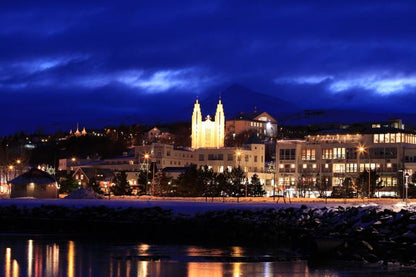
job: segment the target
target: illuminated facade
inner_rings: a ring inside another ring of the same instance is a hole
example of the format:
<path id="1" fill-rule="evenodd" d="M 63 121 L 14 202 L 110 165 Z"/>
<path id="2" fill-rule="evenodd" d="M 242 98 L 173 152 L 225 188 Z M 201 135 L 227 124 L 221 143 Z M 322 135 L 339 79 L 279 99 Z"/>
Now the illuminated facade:
<path id="1" fill-rule="evenodd" d="M 271 115 L 266 112 L 260 112 L 254 111 L 254 113 L 241 113 L 236 117 L 226 121 L 226 132 L 228 137 L 233 137 L 244 132 L 250 131 L 255 133 L 259 136 L 272 138 L 277 136 L 277 120 L 272 117 Z"/>
<path id="2" fill-rule="evenodd" d="M 377 195 L 397 195 L 399 185 L 403 184 L 404 173 L 411 174 L 416 171 L 416 134 L 409 130 L 405 130 L 400 120 L 399 126 L 374 124 L 370 127 L 354 133 L 349 130 L 336 130 L 314 135 L 309 135 L 303 140 L 283 140 L 277 141 L 276 150 L 276 160 L 277 168 L 276 179 L 279 187 L 296 189 L 299 183 L 305 182 L 312 183 L 321 182 L 327 184 L 328 189 L 341 186 L 346 178 L 351 178 L 354 182 L 359 173 L 369 169 L 375 170 L 383 187 Z"/>
<path id="3" fill-rule="evenodd" d="M 192 149 L 205 148 L 219 148 L 224 146 L 225 120 L 223 106 L 220 99 L 217 105 L 217 107 L 214 121 L 211 120 L 210 116 L 207 116 L 205 121 L 202 120 L 202 115 L 200 105 L 197 99 L 196 101 L 192 116 Z"/>
<path id="4" fill-rule="evenodd" d="M 135 146 L 136 159 L 142 161 L 150 163 L 155 163 L 157 169 L 162 170 L 166 168 L 184 168 L 194 163 L 198 167 L 203 166 L 207 166 L 218 173 L 232 170 L 232 168 L 241 167 L 249 180 L 255 173 L 259 178 L 261 183 L 266 185 L 265 190 L 270 195 L 270 187 L 266 186 L 271 183 L 274 175 L 266 169 L 265 162 L 265 144 L 248 144 L 241 147 L 203 148 L 194 149 L 178 148 L 168 144 L 154 143 L 150 145 Z M 149 161 L 144 161 L 147 153 Z"/>

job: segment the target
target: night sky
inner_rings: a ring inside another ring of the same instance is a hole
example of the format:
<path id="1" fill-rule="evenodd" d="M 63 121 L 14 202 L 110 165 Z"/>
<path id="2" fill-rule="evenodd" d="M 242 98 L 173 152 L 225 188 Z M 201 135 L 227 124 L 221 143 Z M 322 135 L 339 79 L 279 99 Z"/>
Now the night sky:
<path id="1" fill-rule="evenodd" d="M 202 99 L 217 98 L 220 92 L 235 84 L 293 103 L 302 109 L 353 109 L 380 112 L 399 112 L 412 113 L 416 104 L 416 6 L 413 1 L 264 1 L 257 5 L 228 1 L 82 1 L 33 1 L 26 3 L 19 1 L 2 2 L 0 10 L 0 85 L 1 101 L 0 134 L 7 134 L 22 130 L 33 131 L 40 127 L 51 130 L 75 128 L 77 122 L 87 127 L 102 126 L 132 119 L 138 123 L 190 118 L 192 105 L 198 95 Z"/>

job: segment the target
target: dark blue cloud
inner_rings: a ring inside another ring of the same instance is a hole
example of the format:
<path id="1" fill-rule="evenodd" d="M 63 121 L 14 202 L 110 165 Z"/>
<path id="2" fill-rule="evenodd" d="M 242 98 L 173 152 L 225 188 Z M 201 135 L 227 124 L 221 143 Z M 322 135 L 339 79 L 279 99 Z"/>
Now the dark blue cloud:
<path id="1" fill-rule="evenodd" d="M 103 121 L 135 114 L 146 122 L 163 118 L 160 114 L 161 109 L 172 117 L 185 118 L 183 109 L 193 102 L 196 95 L 210 94 L 214 95 L 231 84 L 238 83 L 294 103 L 303 108 L 353 108 L 380 111 L 412 111 L 414 94 L 416 87 L 416 36 L 416 6 L 412 1 L 267 1 L 260 4 L 250 4 L 239 1 L 81 1 L 49 1 L 5 3 L 0 11 L 0 90 L 3 106 L 0 122 L 4 127 L 3 133 L 45 125 L 74 121 Z M 27 116 L 33 121 L 28 123 Z"/>

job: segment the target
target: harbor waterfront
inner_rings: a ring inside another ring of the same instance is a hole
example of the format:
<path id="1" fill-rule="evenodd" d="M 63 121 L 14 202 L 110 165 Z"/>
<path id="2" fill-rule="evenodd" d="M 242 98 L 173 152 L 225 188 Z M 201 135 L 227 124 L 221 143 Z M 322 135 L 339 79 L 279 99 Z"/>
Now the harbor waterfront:
<path id="1" fill-rule="evenodd" d="M 210 276 L 343 276 L 370 274 L 376 274 L 380 276 L 388 276 L 393 273 L 397 276 L 405 276 L 411 273 L 411 268 L 401 268 L 396 265 L 385 268 L 369 266 L 365 267 L 355 262 L 330 265 L 321 265 L 311 264 L 297 257 L 295 253 L 284 249 L 260 249 L 236 246 L 215 246 L 147 244 L 142 242 L 126 241 L 112 241 L 77 239 L 30 235 L 1 235 L 0 246 L 0 262 L 3 266 L 0 271 L 2 276 L 107 276 L 187 276 L 191 277 Z"/>
<path id="2" fill-rule="evenodd" d="M 293 202 L 289 204 L 270 202 L 233 202 L 233 203 L 174 200 L 72 200 L 66 199 L 46 200 L 13 199 L 0 201 L 0 218 L 3 223 L 0 229 L 1 233 L 16 234 L 23 233 L 43 235 L 47 234 L 69 238 L 73 237 L 96 241 L 108 241 L 115 242 L 121 238 L 153 244 L 176 245 L 200 245 L 201 243 L 226 247 L 236 246 L 263 249 L 286 249 L 290 259 L 305 260 L 318 264 L 344 262 L 355 262 L 362 265 L 371 264 L 385 269 L 393 264 L 412 268 L 416 263 L 414 259 L 416 252 L 413 242 L 415 238 L 416 220 L 415 206 L 411 200 L 407 203 L 387 200 L 380 204 L 366 202 L 359 205 L 320 202 L 312 203 Z M 259 261 L 247 258 L 237 262 Z"/>

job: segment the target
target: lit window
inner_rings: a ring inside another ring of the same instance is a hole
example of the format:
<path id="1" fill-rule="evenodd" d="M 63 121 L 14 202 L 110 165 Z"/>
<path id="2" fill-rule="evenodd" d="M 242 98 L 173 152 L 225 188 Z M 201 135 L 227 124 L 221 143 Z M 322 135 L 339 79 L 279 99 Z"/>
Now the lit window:
<path id="1" fill-rule="evenodd" d="M 306 169 L 307 168 L 307 164 L 303 164 L 303 168 Z"/>
<path id="2" fill-rule="evenodd" d="M 380 143 L 384 143 L 385 141 L 385 139 L 384 134 L 380 134 L 380 138 L 379 141 Z"/>
<path id="3" fill-rule="evenodd" d="M 291 168 L 295 168 L 295 164 L 291 164 L 290 166 Z"/>
<path id="4" fill-rule="evenodd" d="M 279 168 L 282 169 L 284 168 L 284 165 L 283 164 L 279 164 Z"/>
<path id="5" fill-rule="evenodd" d="M 325 164 L 325 168 L 328 169 L 329 168 L 329 164 Z"/>
<path id="6" fill-rule="evenodd" d="M 312 167 L 313 168 L 315 169 L 317 167 L 316 164 L 313 164 Z"/>
<path id="7" fill-rule="evenodd" d="M 387 168 L 391 168 L 392 167 L 392 163 L 387 163 L 386 167 L 387 165 Z"/>
<path id="8" fill-rule="evenodd" d="M 344 173 L 345 171 L 345 164 L 333 164 L 333 172 L 338 173 Z"/>

